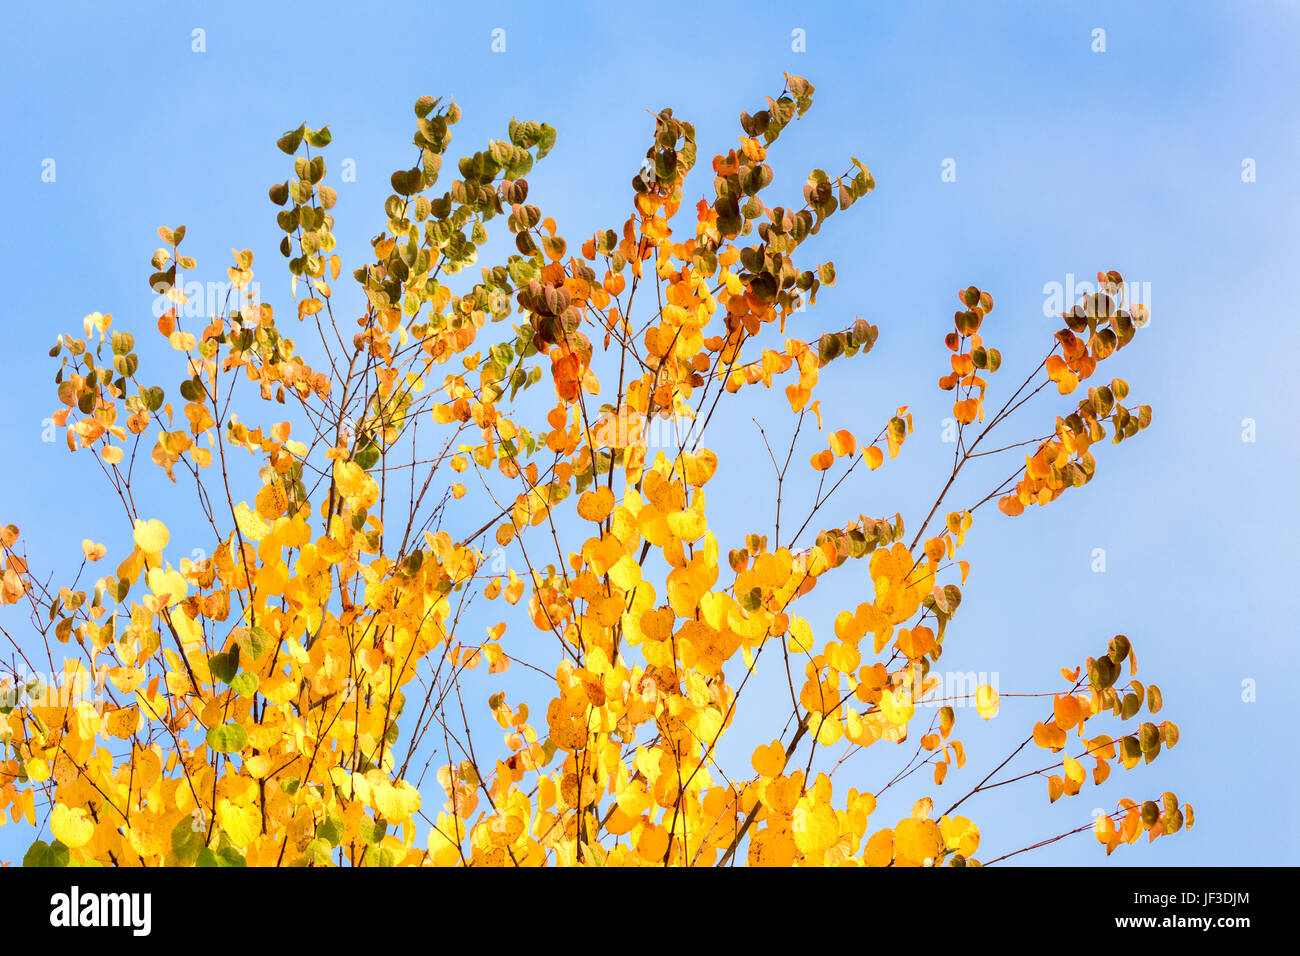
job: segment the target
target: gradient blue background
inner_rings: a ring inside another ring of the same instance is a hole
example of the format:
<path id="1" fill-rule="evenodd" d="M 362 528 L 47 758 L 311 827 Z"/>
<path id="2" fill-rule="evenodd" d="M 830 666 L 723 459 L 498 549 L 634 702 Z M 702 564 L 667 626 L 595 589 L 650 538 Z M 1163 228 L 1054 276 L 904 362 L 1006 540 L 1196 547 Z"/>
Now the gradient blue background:
<path id="1" fill-rule="evenodd" d="M 1288 3 L 940 3 L 784 4 L 320 4 L 14 4 L 1 39 L 0 316 L 5 365 L 0 381 L 0 521 L 20 524 L 36 565 L 70 577 L 85 535 L 125 554 L 130 532 L 90 459 L 41 440 L 42 420 L 57 407 L 46 349 L 92 310 L 114 313 L 118 328 L 136 329 L 143 360 L 166 357 L 152 326 L 147 280 L 157 225 L 185 223 L 202 278 L 223 279 L 231 246 L 255 250 L 263 297 L 285 310 L 289 292 L 266 188 L 291 170 L 273 140 L 301 122 L 329 126 L 341 254 L 350 271 L 381 224 L 389 171 L 410 164 L 411 104 L 420 94 L 454 96 L 464 111 L 452 154 L 504 137 L 509 116 L 547 121 L 560 131 L 555 151 L 530 174 L 531 196 L 573 241 L 597 228 L 621 226 L 655 111 L 667 105 L 698 128 L 701 161 L 687 195 L 710 193 L 707 158 L 736 144 L 740 109 L 758 110 L 790 71 L 816 84 L 815 106 L 775 147 L 769 204 L 794 201 L 810 168 L 839 172 L 853 154 L 871 166 L 878 190 L 829 223 L 810 254 L 838 262 L 839 283 L 789 329 L 804 339 L 864 316 L 882 329 L 873 354 L 828 368 L 819 391 L 829 426 L 873 436 L 897 404 L 910 403 L 917 429 L 899 461 L 841 487 L 826 520 L 901 510 L 914 529 L 952 460 L 940 434 L 952 397 L 937 390 L 957 288 L 976 283 L 997 299 L 984 336 L 1005 355 L 990 400 L 994 408 L 1043 354 L 1057 324 L 1043 315 L 1044 285 L 1113 268 L 1150 287 L 1151 325 L 1103 370 L 1129 378 L 1135 400 L 1155 406 L 1154 425 L 1128 444 L 1098 447 L 1099 473 L 1089 486 L 1013 521 L 981 508 L 964 555 L 974 568 L 941 662 L 946 670 L 995 672 L 1003 694 L 1062 689 L 1057 669 L 1101 652 L 1117 631 L 1135 641 L 1142 680 L 1159 683 L 1183 742 L 1158 760 L 1049 807 L 1042 779 L 977 796 L 962 808 L 983 828 L 985 860 L 1089 821 L 1091 809 L 1172 790 L 1197 808 L 1193 831 L 1115 852 L 1111 864 L 1296 864 L 1294 722 L 1296 411 L 1294 285 L 1300 163 L 1296 58 L 1300 8 Z M 733 418 L 715 443 L 725 467 L 710 491 L 724 548 L 771 523 L 750 504 L 772 490 L 770 465 L 748 417 L 755 413 L 782 444 L 793 420 L 779 388 Z M 961 710 L 956 731 L 972 760 L 936 794 L 940 809 L 975 783 L 1044 715 L 1043 703 L 1009 700 L 988 724 Z M 877 744 L 836 775 L 837 793 L 889 779 L 911 751 Z M 858 565 L 817 591 L 800 613 L 826 627 L 835 608 L 861 600 L 866 571 Z M 1086 833 L 1016 859 L 1041 864 L 1096 865 L 1106 857 Z M 1011 421 L 1007 441 L 1041 433 L 1071 400 L 1042 396 Z M 949 503 L 969 506 L 1015 466 L 1012 458 L 972 475 Z M 872 826 L 889 825 L 929 786 L 925 772 L 882 807 Z M 776 728 L 739 728 L 724 755 L 743 772 L 751 746 Z M 0 829 L 0 860 L 19 860 L 33 833 L 12 823 Z M 179 556 L 189 551 L 183 507 L 159 500 Z M 758 688 L 787 703 L 783 673 Z M 337 181 L 342 158 L 356 159 L 357 182 Z M 506 29 L 506 53 L 489 52 L 495 27 Z M 43 159 L 57 160 L 57 182 L 41 182 Z M 193 28 L 206 30 L 206 53 L 191 53 Z M 1026 771 L 1049 763 L 1041 750 L 1015 766 Z M 1092 573 L 1093 548 L 1106 549 L 1106 573 Z M 22 616 L 6 608 L 4 626 L 23 635 Z M 957 182 L 940 181 L 945 158 L 956 160 Z M 793 29 L 806 30 L 806 53 L 791 51 Z M 1242 159 L 1257 163 L 1257 182 L 1242 182 Z M 1106 30 L 1106 53 L 1091 51 L 1096 27 Z M 1243 442 L 1243 419 L 1255 421 L 1257 441 Z M 1256 702 L 1243 701 L 1243 681 L 1254 681 Z"/>

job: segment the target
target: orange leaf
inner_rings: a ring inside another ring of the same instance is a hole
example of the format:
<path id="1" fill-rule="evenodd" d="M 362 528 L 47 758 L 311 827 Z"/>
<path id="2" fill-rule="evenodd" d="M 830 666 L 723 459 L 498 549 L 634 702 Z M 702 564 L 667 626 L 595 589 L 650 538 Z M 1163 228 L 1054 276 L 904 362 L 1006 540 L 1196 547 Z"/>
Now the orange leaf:
<path id="1" fill-rule="evenodd" d="M 839 430 L 830 434 L 828 439 L 831 449 L 837 457 L 855 454 L 857 447 L 856 438 L 848 430 Z"/>
<path id="2" fill-rule="evenodd" d="M 607 487 L 602 486 L 593 490 L 583 493 L 578 500 L 577 509 L 578 515 L 588 521 L 601 522 L 610 514 L 615 504 L 615 497 L 612 491 Z"/>

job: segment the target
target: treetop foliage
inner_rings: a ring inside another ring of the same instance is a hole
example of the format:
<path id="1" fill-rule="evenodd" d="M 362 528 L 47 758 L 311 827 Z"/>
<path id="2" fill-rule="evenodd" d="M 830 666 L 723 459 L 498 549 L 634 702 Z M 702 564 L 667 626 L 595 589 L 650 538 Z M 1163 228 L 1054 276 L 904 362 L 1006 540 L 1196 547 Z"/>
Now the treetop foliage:
<path id="1" fill-rule="evenodd" d="M 3 529 L 2 602 L 25 610 L 41 648 L 4 630 L 17 656 L 0 683 L 0 809 L 43 830 L 25 860 L 32 865 L 976 865 L 981 833 L 959 810 L 980 793 L 1036 776 L 1054 801 L 1154 758 L 1179 740 L 1156 686 L 1139 683 L 1131 642 L 1118 635 L 1041 696 L 1044 712 L 1015 754 L 1043 752 L 1029 772 L 998 778 L 1011 758 L 950 800 L 920 794 L 906 820 L 873 820 L 878 794 L 925 769 L 937 793 L 968 757 L 955 729 L 962 706 L 993 719 L 1003 696 L 986 684 L 948 697 L 936 673 L 971 565 L 957 556 L 986 502 L 1012 517 L 1090 482 L 1096 444 L 1130 439 L 1152 421 L 1121 378 L 1091 385 L 1027 438 L 991 448 L 1009 417 L 1047 387 L 1074 397 L 1146 321 L 1143 306 L 1124 307 L 1120 273 L 1099 273 L 1099 290 L 1065 314 L 1043 360 L 995 411 L 985 401 L 1002 355 L 984 339 L 994 298 L 976 286 L 960 289 L 940 387 L 953 393 L 958 434 L 951 475 L 939 477 L 933 509 L 910 528 L 898 512 L 826 514 L 846 478 L 893 465 L 913 430 L 908 408 L 832 410 L 813 397 L 821 378 L 870 354 L 880 330 L 862 319 L 802 341 L 786 327 L 837 280 L 834 263 L 809 259 L 803 246 L 876 187 L 868 166 L 852 158 L 837 175 L 814 169 L 789 206 L 766 204 L 770 150 L 812 103 L 813 85 L 789 75 L 781 94 L 742 119 L 739 147 L 712 158 L 710 194 L 691 205 L 684 182 L 697 162 L 695 127 L 662 109 L 633 187 L 631 215 L 570 245 L 531 197 L 526 177 L 557 141 L 550 125 L 510 120 L 507 137 L 458 160 L 449 188 L 436 192 L 460 108 L 426 96 L 416 102 L 413 165 L 395 172 L 371 259 L 353 268 L 359 314 L 343 309 L 333 187 L 325 183 L 329 129 L 301 126 L 278 139 L 294 174 L 269 188 L 295 293 L 291 308 L 259 301 L 251 250 L 233 250 L 228 302 L 194 315 L 185 279 L 198 265 L 181 251 L 186 227 L 162 228 L 148 283 L 168 303 L 155 327 L 178 357 L 170 368 L 142 363 L 134 335 L 97 312 L 51 349 L 68 448 L 94 457 L 131 525 L 133 550 L 97 573 L 108 549 L 87 537 L 81 571 L 66 587 L 33 572 L 16 526 Z M 776 498 L 744 503 L 750 534 L 723 542 L 711 531 L 705 493 L 721 462 L 704 442 L 717 407 L 783 386 L 791 417 L 754 425 L 773 469 Z M 1126 798 L 1085 826 L 1110 850 L 1192 825 L 1192 809 L 1170 793 L 1141 803 Z M 139 486 L 152 464 L 210 534 L 210 556 L 188 558 Z M 870 582 L 870 595 L 818 634 L 802 611 L 824 576 L 856 574 Z M 954 509 L 960 472 L 975 456 L 1025 456 L 1004 483 Z M 724 766 L 719 742 L 738 722 L 772 728 L 747 765 Z M 473 274 L 492 222 L 503 219 L 516 251 Z M 760 665 L 780 673 L 788 701 L 745 692 Z M 811 500 L 781 494 L 804 468 L 819 482 Z M 905 753 L 903 771 L 866 753 Z M 1108 715 L 1120 726 L 1107 734 L 1089 722 Z"/>

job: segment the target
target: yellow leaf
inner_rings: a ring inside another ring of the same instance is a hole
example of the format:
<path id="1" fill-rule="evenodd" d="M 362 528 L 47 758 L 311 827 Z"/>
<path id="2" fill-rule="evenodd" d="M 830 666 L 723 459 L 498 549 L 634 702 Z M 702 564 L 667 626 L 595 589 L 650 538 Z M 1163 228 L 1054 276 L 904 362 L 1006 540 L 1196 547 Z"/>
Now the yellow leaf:
<path id="1" fill-rule="evenodd" d="M 109 733 L 120 739 L 128 739 L 139 727 L 140 710 L 135 706 L 116 708 L 107 714 L 107 728 Z"/>
<path id="2" fill-rule="evenodd" d="M 669 833 L 663 826 L 653 825 L 644 829 L 637 841 L 636 848 L 642 859 L 648 862 L 661 862 L 667 853 L 669 845 Z"/>
<path id="3" fill-rule="evenodd" d="M 998 691 L 989 685 L 981 685 L 976 692 L 976 699 L 977 713 L 984 719 L 990 719 L 997 714 L 1000 706 L 1000 696 Z"/>
<path id="4" fill-rule="evenodd" d="M 861 662 L 861 654 L 855 644 L 830 642 L 827 646 L 825 651 L 827 663 L 842 673 L 853 673 Z"/>
<path id="5" fill-rule="evenodd" d="M 932 819 L 907 819 L 900 822 L 894 832 L 896 862 L 903 865 L 924 866 L 932 865 L 939 860 L 944 845 L 939 827 Z"/>
<path id="6" fill-rule="evenodd" d="M 614 565 L 609 568 L 608 572 L 611 583 L 625 591 L 632 591 L 641 581 L 641 570 L 635 559 L 630 555 L 624 554 Z"/>
<path id="7" fill-rule="evenodd" d="M 255 805 L 239 807 L 228 800 L 223 799 L 218 801 L 216 813 L 216 820 L 221 829 L 236 847 L 245 847 L 254 840 L 260 831 L 261 817 L 259 808 Z"/>
<path id="8" fill-rule="evenodd" d="M 910 721 L 915 709 L 910 696 L 904 688 L 896 696 L 891 688 L 885 688 L 882 692 L 879 705 L 881 711 L 889 722 L 897 726 L 904 726 Z"/>
<path id="9" fill-rule="evenodd" d="M 523 593 L 524 587 L 524 583 L 517 575 L 513 569 L 509 569 L 508 575 L 510 580 L 505 589 L 505 598 L 508 603 L 512 605 L 516 604 L 519 600 Z"/>
<path id="10" fill-rule="evenodd" d="M 58 803 L 54 808 L 50 818 L 50 828 L 55 838 L 70 848 L 77 848 L 89 843 L 94 834 L 94 823 L 89 817 L 84 809 L 69 807 Z"/>
<path id="11" fill-rule="evenodd" d="M 1049 802 L 1054 802 L 1061 796 L 1064 791 L 1064 779 L 1053 774 L 1049 779 Z"/>
<path id="12" fill-rule="evenodd" d="M 786 760 L 784 748 L 778 739 L 767 745 L 760 745 L 753 753 L 751 760 L 752 765 L 755 771 L 762 776 L 770 779 L 778 777 L 784 769 Z"/>
<path id="13" fill-rule="evenodd" d="M 379 489 L 377 484 L 356 462 L 349 460 L 339 460 L 335 462 L 334 475 L 337 489 L 344 497 L 349 507 L 355 508 L 368 509 L 378 500 Z"/>
<path id="14" fill-rule="evenodd" d="M 255 542 L 260 541 L 270 533 L 270 524 L 244 502 L 240 502 L 234 509 L 235 520 L 241 534 L 244 538 Z"/>
<path id="15" fill-rule="evenodd" d="M 1071 781 L 1077 784 L 1081 784 L 1086 778 L 1086 773 L 1081 763 L 1074 758 L 1066 757 L 1063 762 L 1063 767 L 1066 778 Z"/>
<path id="16" fill-rule="evenodd" d="M 407 820 L 420 808 L 421 802 L 420 794 L 412 784 L 402 779 L 393 785 L 376 788 L 373 794 L 376 807 L 385 818 L 392 822 L 401 822 Z"/>
<path id="17" fill-rule="evenodd" d="M 814 638 L 810 627 L 807 621 L 801 617 L 796 617 L 790 621 L 788 645 L 790 650 L 799 653 L 806 653 L 811 651 L 814 645 Z"/>
<path id="18" fill-rule="evenodd" d="M 810 724 L 814 729 L 817 742 L 824 747 L 834 746 L 844 735 L 844 726 L 833 714 L 814 713 L 809 718 Z"/>
<path id="19" fill-rule="evenodd" d="M 823 852 L 834 844 L 839 836 L 838 821 L 833 809 L 825 805 L 815 805 L 806 797 L 799 801 L 793 812 L 791 819 L 791 830 L 795 844 L 799 851 L 806 854 Z"/>
<path id="20" fill-rule="evenodd" d="M 280 480 L 276 479 L 270 484 L 266 485 L 256 494 L 254 503 L 257 510 L 263 517 L 273 520 L 283 515 L 287 508 L 287 498 L 283 484 Z"/>
<path id="21" fill-rule="evenodd" d="M 670 532 L 677 538 L 685 542 L 693 542 L 702 537 L 707 530 L 707 522 L 705 516 L 702 512 L 694 510 L 688 510 L 680 512 L 674 512 L 666 515 L 666 523 Z"/>
<path id="22" fill-rule="evenodd" d="M 172 569 L 152 568 L 147 575 L 147 583 L 152 593 L 160 598 L 165 598 L 168 605 L 177 604 L 188 596 L 188 585 L 185 579 L 178 571 Z"/>
<path id="23" fill-rule="evenodd" d="M 696 455 L 682 455 L 682 474 L 686 484 L 695 487 L 700 487 L 707 483 L 717 470 L 718 460 L 716 454 L 707 449 L 703 449 Z"/>
<path id="24" fill-rule="evenodd" d="M 144 682 L 146 675 L 144 670 L 134 667 L 126 667 L 120 666 L 109 669 L 108 675 L 113 684 L 123 693 L 128 694 L 135 692 Z"/>
<path id="25" fill-rule="evenodd" d="M 170 836 L 156 830 L 150 831 L 141 826 L 131 826 L 124 829 L 123 834 L 134 851 L 142 858 L 159 857 L 163 852 L 164 838 Z M 166 845 L 170 846 L 169 837 Z"/>
<path id="26" fill-rule="evenodd" d="M 890 865 L 893 859 L 894 845 L 894 835 L 892 829 L 886 829 L 875 832 L 869 839 L 863 855 L 863 859 L 866 865 L 872 867 L 885 867 Z"/>
<path id="27" fill-rule="evenodd" d="M 165 525 L 158 519 L 136 520 L 133 536 L 136 544 L 146 554 L 155 555 L 162 551 L 166 546 L 169 540 L 169 532 Z"/>
<path id="28" fill-rule="evenodd" d="M 450 814 L 440 812 L 434 825 L 430 829 L 428 839 L 428 848 L 435 865 L 448 866 L 459 859 L 459 847 L 466 834 L 466 827 L 463 820 Z"/>
<path id="29" fill-rule="evenodd" d="M 968 859 L 974 855 L 978 848 L 980 840 L 980 832 L 977 826 L 967 818 L 960 816 L 952 818 L 945 816 L 940 819 L 940 829 L 946 845 Z"/>
<path id="30" fill-rule="evenodd" d="M 751 840 L 747 853 L 748 862 L 751 867 L 785 868 L 790 866 L 796 858 L 798 851 L 788 831 L 776 831 L 769 827 L 759 831 Z"/>

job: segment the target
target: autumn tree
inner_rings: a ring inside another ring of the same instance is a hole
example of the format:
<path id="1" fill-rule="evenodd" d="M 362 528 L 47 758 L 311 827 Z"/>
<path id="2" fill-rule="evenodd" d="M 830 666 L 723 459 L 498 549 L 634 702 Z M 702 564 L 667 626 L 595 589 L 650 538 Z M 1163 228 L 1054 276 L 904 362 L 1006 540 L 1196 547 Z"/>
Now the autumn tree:
<path id="1" fill-rule="evenodd" d="M 3 529 L 3 598 L 13 659 L 0 687 L 0 807 L 39 830 L 26 863 L 122 865 L 976 865 L 981 833 L 971 818 L 980 794 L 1020 779 L 1046 781 L 1049 799 L 1072 796 L 1175 745 L 1177 726 L 1159 719 L 1161 692 L 1136 680 L 1134 650 L 1123 635 L 1098 644 L 1025 708 L 1025 742 L 972 785 L 955 785 L 967 756 L 955 727 L 963 704 L 987 720 L 1000 708 L 992 686 L 945 699 L 934 668 L 950 640 L 970 564 L 958 556 L 978 512 L 1016 516 L 1091 481 L 1100 442 L 1122 443 L 1150 424 L 1150 407 L 1129 405 L 1129 385 L 1096 372 L 1145 325 L 1145 308 L 1125 302 L 1119 273 L 1099 273 L 1099 290 L 1065 312 L 1041 362 L 1014 388 L 992 386 L 1001 368 L 990 292 L 965 287 L 932 372 L 952 395 L 957 434 L 951 474 L 934 476 L 934 507 L 910 517 L 835 494 L 849 476 L 895 466 L 913 427 L 908 411 L 832 410 L 813 398 L 819 381 L 867 362 L 879 330 L 864 320 L 803 335 L 836 268 L 808 259 L 804 245 L 876 187 L 857 158 L 835 175 L 816 168 L 788 206 L 766 204 L 770 150 L 812 103 L 812 85 L 788 75 L 782 92 L 756 114 L 742 113 L 739 147 L 711 159 L 712 187 L 683 213 L 687 176 L 697 162 L 695 129 L 668 109 L 658 112 L 626 220 L 569 244 L 531 197 L 526 177 L 556 141 L 548 124 L 510 121 L 507 137 L 459 160 L 449 189 L 436 193 L 460 108 L 425 96 L 415 104 L 414 165 L 394 172 L 371 259 L 348 270 L 335 251 L 336 191 L 325 183 L 329 129 L 301 126 L 278 139 L 294 175 L 269 188 L 293 285 L 293 302 L 261 302 L 249 249 L 233 253 L 227 302 L 192 309 L 184 228 L 162 228 L 148 283 L 168 303 L 154 329 L 95 313 L 55 344 L 58 423 L 79 460 L 94 459 L 129 524 L 134 548 L 102 565 L 107 549 L 88 537 L 81 569 L 66 587 L 34 569 L 16 526 Z M 704 443 L 726 408 L 771 387 L 784 388 L 790 412 L 755 423 L 777 494 L 743 503 L 750 534 L 719 541 L 708 516 L 741 507 L 734 491 L 705 500 L 720 460 Z M 1106 849 L 1191 826 L 1192 809 L 1169 792 L 1084 822 Z M 867 597 L 817 634 L 806 617 L 824 577 L 858 575 Z M 204 530 L 178 543 L 141 487 L 155 465 Z M 999 487 L 970 489 L 961 472 L 974 457 L 998 454 L 1016 464 Z M 872 818 L 882 789 L 930 780 L 904 820 Z M 749 762 L 725 766 L 721 740 L 737 723 L 766 729 Z M 1069 399 L 1027 431 L 1010 432 L 1010 416 L 1043 391 Z M 475 271 L 489 228 L 503 219 L 516 251 Z M 176 355 L 169 367 L 142 363 L 134 335 L 161 334 Z M 772 669 L 789 697 L 755 694 L 750 678 Z M 819 472 L 813 496 L 790 494 L 794 476 Z M 102 536 L 110 517 L 87 515 L 88 533 Z"/>

